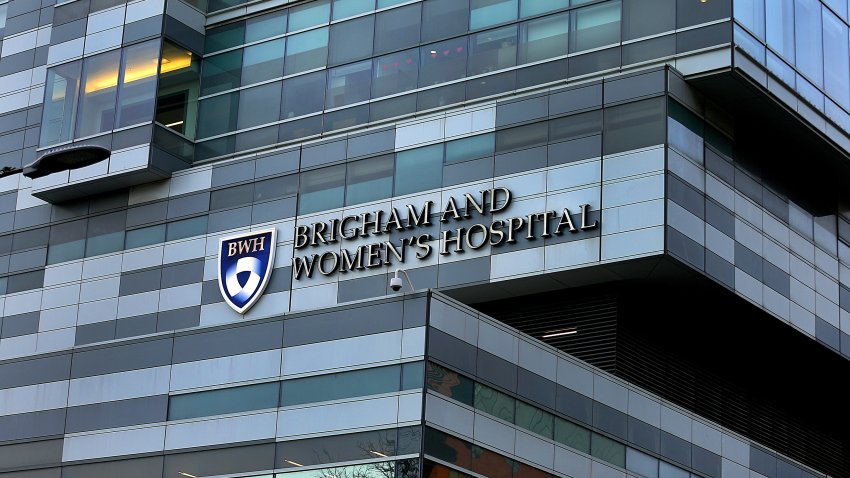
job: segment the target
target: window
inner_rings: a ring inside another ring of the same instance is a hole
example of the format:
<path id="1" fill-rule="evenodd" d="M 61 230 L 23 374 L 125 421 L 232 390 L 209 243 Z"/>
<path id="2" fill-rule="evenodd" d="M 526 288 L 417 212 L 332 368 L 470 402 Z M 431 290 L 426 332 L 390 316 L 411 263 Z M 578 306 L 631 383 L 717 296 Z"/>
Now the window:
<path id="1" fill-rule="evenodd" d="M 169 241 L 202 235 L 207 233 L 207 229 L 208 215 L 171 222 L 167 226 L 166 240 Z"/>
<path id="2" fill-rule="evenodd" d="M 166 228 L 165 224 L 162 224 L 133 230 L 129 230 L 126 232 L 125 243 L 125 248 L 129 249 L 165 242 Z"/>
<path id="3" fill-rule="evenodd" d="M 122 249 L 124 245 L 124 232 L 126 220 L 126 211 L 113 213 L 90 218 L 87 230 L 86 257 L 98 255 L 117 251 Z"/>
<path id="4" fill-rule="evenodd" d="M 520 149 L 545 143 L 548 137 L 548 126 L 547 122 L 540 122 L 502 130 L 496 132 L 496 152 L 502 152 L 512 150 Z"/>
<path id="5" fill-rule="evenodd" d="M 615 106 L 610 109 L 610 114 L 606 111 L 604 119 L 603 150 L 604 154 L 611 154 L 663 143 L 665 136 L 665 110 L 663 98 L 656 98 Z"/>
<path id="6" fill-rule="evenodd" d="M 402 195 L 442 187 L 443 146 L 440 144 L 429 146 L 396 153 L 395 182 L 395 195 Z M 429 381 L 432 376 L 429 368 Z M 471 388 L 469 397 L 471 403 Z"/>
<path id="7" fill-rule="evenodd" d="M 288 75 L 316 68 L 324 67 L 327 61 L 328 39 L 328 27 L 313 30 L 288 37 L 285 61 L 285 74 Z"/>
<path id="8" fill-rule="evenodd" d="M 359 204 L 392 197 L 393 181 L 393 157 L 391 154 L 354 162 L 347 164 L 346 201 L 347 205 Z"/>
<path id="9" fill-rule="evenodd" d="M 346 65 L 329 70 L 328 75 L 326 106 L 329 109 L 348 105 L 369 99 L 370 86 L 372 71 L 371 59 L 362 62 Z"/>
<path id="10" fill-rule="evenodd" d="M 454 36 L 466 32 L 468 28 L 469 6 L 469 0 L 429 0 L 422 3 L 422 27 L 421 31 L 422 41 L 431 41 Z"/>
<path id="11" fill-rule="evenodd" d="M 758 37 L 764 39 L 765 37 L 765 9 L 764 0 L 735 0 L 733 3 L 735 19 Z"/>
<path id="12" fill-rule="evenodd" d="M 150 41 L 129 47 L 125 50 L 122 62 L 119 94 L 118 98 L 117 127 L 124 127 L 140 123 L 150 122 L 153 118 L 157 81 L 157 72 L 160 54 L 159 49 L 160 45 L 158 41 Z"/>
<path id="13" fill-rule="evenodd" d="M 284 34 L 286 32 L 287 20 L 287 10 L 283 10 L 248 19 L 245 26 L 245 43 L 257 41 Z"/>
<path id="14" fill-rule="evenodd" d="M 372 43 L 374 31 L 374 16 L 368 16 L 332 25 L 330 29 L 330 47 L 328 63 L 332 65 L 340 64 L 368 57 L 372 55 Z"/>
<path id="15" fill-rule="evenodd" d="M 631 448 L 626 448 L 626 469 L 646 478 L 659 478 L 659 460 L 655 458 Z"/>
<path id="16" fill-rule="evenodd" d="M 474 389 L 474 407 L 488 414 L 501 419 L 509 423 L 514 423 L 515 417 L 516 400 L 512 397 L 491 388 L 475 382 Z"/>
<path id="17" fill-rule="evenodd" d="M 2 37 L 4 32 L 7 18 L 8 2 L 6 3 L 0 4 L 0 37 Z"/>
<path id="18" fill-rule="evenodd" d="M 243 50 L 240 49 L 204 58 L 203 65 L 201 83 L 201 95 L 204 96 L 236 88 L 240 86 Z"/>
<path id="19" fill-rule="evenodd" d="M 195 137 L 198 104 L 197 99 L 199 91 L 199 59 L 190 52 L 169 42 L 165 41 L 163 47 L 157 96 L 156 121 L 160 124 L 191 139 Z"/>
<path id="20" fill-rule="evenodd" d="M 67 63 L 48 70 L 45 88 L 45 97 L 41 130 L 40 135 L 40 145 L 45 146 L 70 140 L 75 117 L 81 72 L 81 61 Z"/>
<path id="21" fill-rule="evenodd" d="M 278 399 L 279 382 L 268 383 L 179 395 L 169 397 L 168 420 L 177 420 L 216 415 L 272 408 L 277 407 Z"/>
<path id="22" fill-rule="evenodd" d="M 474 391 L 474 382 L 466 377 L 435 364 L 428 362 L 426 365 L 426 384 L 427 388 L 435 391 L 445 396 L 471 406 L 473 405 Z"/>
<path id="23" fill-rule="evenodd" d="M 289 406 L 307 403 L 312 403 L 385 393 L 398 391 L 400 387 L 400 366 L 390 366 L 336 373 L 283 381 L 281 389 L 281 406 Z"/>
<path id="24" fill-rule="evenodd" d="M 374 0 L 333 0 L 333 20 L 337 20 L 361 14 L 372 10 L 375 8 L 375 4 Z"/>
<path id="25" fill-rule="evenodd" d="M 403 48 L 414 46 L 419 43 L 420 31 L 421 5 L 415 4 L 382 12 L 377 15 L 375 30 L 375 53 L 378 54 Z"/>
<path id="26" fill-rule="evenodd" d="M 768 46 L 769 46 L 780 55 L 793 64 L 795 57 L 794 20 L 794 9 L 793 0 L 771 0 L 766 3 L 766 34 Z"/>
<path id="27" fill-rule="evenodd" d="M 324 71 L 321 71 L 285 80 L 283 84 L 283 91 L 281 107 L 281 119 L 287 119 L 323 110 L 324 103 L 325 82 L 326 76 Z"/>
<path id="28" fill-rule="evenodd" d="M 489 72 L 509 67 L 516 65 L 517 37 L 517 28 L 515 24 L 505 27 L 487 31 L 469 36 L 469 44 L 468 75 L 475 75 Z"/>
<path id="29" fill-rule="evenodd" d="M 823 86 L 823 59 L 821 11 L 821 3 L 817 0 L 795 0 L 795 28 L 796 50 L 805 53 L 798 56 L 796 60 L 796 66 L 809 80 L 819 86 Z"/>
<path id="30" fill-rule="evenodd" d="M 591 432 L 587 429 L 555 416 L 554 425 L 554 440 L 569 447 L 586 453 L 590 453 L 590 442 Z"/>
<path id="31" fill-rule="evenodd" d="M 522 0 L 520 4 L 520 17 L 525 18 L 569 7 L 568 6 L 568 0 Z"/>
<path id="32" fill-rule="evenodd" d="M 620 1 L 605 3 L 575 10 L 571 15 L 572 25 L 571 29 L 570 52 L 577 52 L 600 47 L 620 42 Z"/>
<path id="33" fill-rule="evenodd" d="M 591 455 L 602 460 L 625 469 L 625 445 L 598 434 L 594 432 L 591 437 Z"/>
<path id="34" fill-rule="evenodd" d="M 330 0 L 318 0 L 291 9 L 289 15 L 289 20 L 288 31 L 292 32 L 323 24 L 328 23 L 330 15 Z"/>
<path id="35" fill-rule="evenodd" d="M 120 57 L 120 50 L 115 50 L 110 52 L 86 58 L 83 64 L 83 76 L 75 134 L 77 138 L 84 137 L 111 130 L 114 126 L 115 113 Z"/>
<path id="36" fill-rule="evenodd" d="M 470 9 L 470 19 L 469 26 L 470 30 L 474 30 L 512 21 L 517 18 L 518 10 L 518 0 L 471 0 Z"/>
<path id="37" fill-rule="evenodd" d="M 78 220 L 70 222 L 58 224 L 51 226 L 48 245 L 47 262 L 48 265 L 77 259 L 84 257 L 85 247 L 85 240 L 87 220 Z"/>
<path id="38" fill-rule="evenodd" d="M 458 162 L 490 156 L 494 155 L 495 141 L 495 136 L 492 132 L 488 134 L 478 135 L 452 141 L 446 143 L 445 162 L 450 163 Z"/>
<path id="39" fill-rule="evenodd" d="M 563 13 L 521 23 L 520 30 L 519 63 L 521 64 L 543 60 L 567 54 L 569 20 L 568 13 Z"/>
<path id="40" fill-rule="evenodd" d="M 238 46 L 243 44 L 245 40 L 245 22 L 236 22 L 238 23 L 229 24 L 207 30 L 205 37 L 204 51 L 209 54 L 222 50 Z"/>
<path id="41" fill-rule="evenodd" d="M 415 89 L 418 81 L 418 49 L 413 49 L 376 58 L 373 63 L 372 97 L 376 98 Z"/>
<path id="42" fill-rule="evenodd" d="M 823 38 L 824 58 L 829 60 L 824 62 L 824 85 L 826 92 L 840 104 L 846 108 L 850 108 L 850 51 L 848 51 L 848 28 L 845 24 L 826 9 L 823 9 L 823 23 L 824 33 Z"/>
<path id="43" fill-rule="evenodd" d="M 554 417 L 552 414 L 522 402 L 517 401 L 516 425 L 538 435 L 546 437 L 551 439 L 553 437 Z"/>
<path id="44" fill-rule="evenodd" d="M 198 138 L 204 138 L 230 132 L 236 129 L 238 106 L 239 92 L 233 92 L 208 98 L 200 101 L 199 107 Z"/>
<path id="45" fill-rule="evenodd" d="M 305 214 L 342 207 L 344 203 L 345 181 L 345 165 L 339 165 L 306 172 L 302 173 L 298 208 L 299 214 Z"/>
<path id="46" fill-rule="evenodd" d="M 675 0 L 623 0 L 623 40 L 629 40 L 665 32 L 672 31 L 676 28 L 676 9 Z"/>
<path id="47" fill-rule="evenodd" d="M 467 42 L 466 37 L 458 38 L 420 47 L 420 86 L 429 86 L 465 77 L 466 72 Z"/>
<path id="48" fill-rule="evenodd" d="M 261 181 L 254 183 L 254 201 L 257 202 L 290 196 L 297 194 L 298 182 L 298 174 L 293 174 L 285 176 Z"/>
<path id="49" fill-rule="evenodd" d="M 243 58 L 242 78 L 240 83 L 247 85 L 276 78 L 283 76 L 284 57 L 285 45 L 285 38 L 279 39 L 253 45 L 245 48 Z"/>
<path id="50" fill-rule="evenodd" d="M 247 89 L 240 90 L 239 95 L 239 109 L 237 125 L 237 129 L 241 129 L 277 121 L 279 118 L 279 113 L 276 107 L 269 108 L 268 105 L 276 105 L 280 104 L 281 98 L 281 82 L 274 82 Z"/>

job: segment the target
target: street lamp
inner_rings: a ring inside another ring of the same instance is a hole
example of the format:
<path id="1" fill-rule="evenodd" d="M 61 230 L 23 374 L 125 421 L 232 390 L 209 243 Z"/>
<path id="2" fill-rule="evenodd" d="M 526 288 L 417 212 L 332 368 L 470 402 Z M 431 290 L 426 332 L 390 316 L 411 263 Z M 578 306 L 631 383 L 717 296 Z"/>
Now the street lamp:
<path id="1" fill-rule="evenodd" d="M 20 173 L 29 178 L 36 178 L 63 171 L 76 169 L 95 164 L 108 158 L 111 154 L 110 150 L 101 146 L 89 145 L 74 145 L 54 148 L 49 150 L 34 162 L 21 168 L 6 167 L 0 168 L 0 178 Z"/>

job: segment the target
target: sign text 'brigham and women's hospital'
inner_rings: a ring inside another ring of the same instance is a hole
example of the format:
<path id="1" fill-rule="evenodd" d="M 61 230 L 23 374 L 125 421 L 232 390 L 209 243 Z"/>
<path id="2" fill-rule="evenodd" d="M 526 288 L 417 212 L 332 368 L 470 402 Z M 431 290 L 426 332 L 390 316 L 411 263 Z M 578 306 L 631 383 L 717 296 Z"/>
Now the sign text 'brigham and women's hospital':
<path id="1" fill-rule="evenodd" d="M 488 221 L 441 231 L 437 239 L 430 233 L 417 234 L 416 229 L 432 226 L 433 222 L 465 221 L 477 217 L 487 218 L 508 209 L 513 198 L 510 190 L 501 186 L 481 191 L 476 195 L 465 193 L 460 201 L 450 197 L 441 211 L 434 211 L 434 201 L 427 201 L 418 206 L 409 204 L 402 208 L 364 213 L 307 225 L 297 225 L 295 231 L 293 270 L 295 279 L 310 278 L 317 271 L 323 275 L 392 265 L 394 260 L 402 264 L 412 254 L 419 260 L 426 259 L 436 250 L 441 255 L 455 254 L 484 247 L 515 243 L 519 240 L 532 240 L 598 228 L 598 220 L 590 221 L 588 204 L 579 205 L 575 216 L 566 208 Z M 298 256 L 298 250 L 338 243 L 344 244 L 339 250 Z M 358 241 L 374 235 L 391 235 L 394 239 L 359 245 L 350 249 L 343 246 L 347 242 Z"/>

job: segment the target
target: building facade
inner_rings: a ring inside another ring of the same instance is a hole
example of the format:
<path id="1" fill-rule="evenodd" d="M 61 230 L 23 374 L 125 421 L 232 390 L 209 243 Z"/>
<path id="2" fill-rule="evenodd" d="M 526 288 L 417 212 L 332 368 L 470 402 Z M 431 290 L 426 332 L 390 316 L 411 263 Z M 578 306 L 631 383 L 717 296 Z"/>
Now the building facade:
<path id="1" fill-rule="evenodd" d="M 850 415 L 841 377 L 850 373 L 850 15 L 843 0 L 38 0 L 0 2 L 0 167 L 21 168 L 48 154 L 78 153 L 94 146 L 110 150 L 106 161 L 35 178 L 12 174 L 0 180 L 0 478 L 244 478 L 388 478 L 534 477 L 759 478 L 850 476 Z"/>

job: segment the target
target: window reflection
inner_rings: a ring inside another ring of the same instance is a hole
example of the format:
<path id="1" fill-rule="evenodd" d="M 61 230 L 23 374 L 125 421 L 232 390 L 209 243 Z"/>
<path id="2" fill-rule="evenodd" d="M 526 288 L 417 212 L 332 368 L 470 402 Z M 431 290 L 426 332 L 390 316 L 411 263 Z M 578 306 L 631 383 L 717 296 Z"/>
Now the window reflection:
<path id="1" fill-rule="evenodd" d="M 117 127 L 124 127 L 150 121 L 153 115 L 156 86 L 157 71 L 159 62 L 159 42 L 148 42 L 126 48 L 122 62 L 121 82 L 117 118 Z"/>
<path id="2" fill-rule="evenodd" d="M 156 122 L 191 139 L 195 137 L 198 104 L 200 63 L 196 55 L 165 40 L 163 47 L 157 98 Z"/>
<path id="3" fill-rule="evenodd" d="M 83 65 L 83 76 L 75 137 L 83 137 L 111 130 L 114 125 L 116 100 L 118 81 L 120 54 L 119 49 L 108 53 L 85 58 Z"/>
<path id="4" fill-rule="evenodd" d="M 81 61 L 76 61 L 51 68 L 48 72 L 45 84 L 45 97 L 43 115 L 41 124 L 40 143 L 43 146 L 71 140 L 72 131 L 77 104 L 77 97 L 81 72 Z"/>

